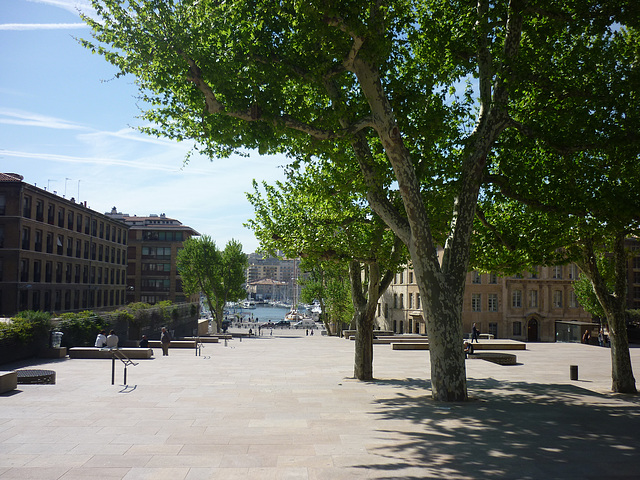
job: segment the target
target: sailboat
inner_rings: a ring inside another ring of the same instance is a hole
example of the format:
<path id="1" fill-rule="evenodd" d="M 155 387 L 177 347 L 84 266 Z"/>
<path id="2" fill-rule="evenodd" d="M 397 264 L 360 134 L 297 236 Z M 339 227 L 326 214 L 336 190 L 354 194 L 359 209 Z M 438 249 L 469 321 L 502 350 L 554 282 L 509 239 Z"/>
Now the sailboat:
<path id="1" fill-rule="evenodd" d="M 297 293 L 297 276 L 296 259 L 294 259 L 293 264 L 294 277 L 293 280 L 293 303 L 290 311 L 285 316 L 284 320 L 291 322 L 297 322 L 303 319 L 303 315 L 298 312 L 297 308 L 298 304 Z"/>

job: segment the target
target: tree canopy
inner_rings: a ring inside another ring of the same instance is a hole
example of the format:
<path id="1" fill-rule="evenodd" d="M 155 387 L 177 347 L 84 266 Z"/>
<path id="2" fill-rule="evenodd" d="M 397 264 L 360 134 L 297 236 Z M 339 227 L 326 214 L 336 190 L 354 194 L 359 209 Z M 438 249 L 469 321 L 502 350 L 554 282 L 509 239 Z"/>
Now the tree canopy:
<path id="1" fill-rule="evenodd" d="M 183 289 L 186 294 L 202 294 L 206 299 L 208 306 L 216 321 L 218 330 L 222 328 L 223 313 L 226 302 L 233 302 L 246 298 L 246 292 L 244 288 L 245 278 L 245 270 L 247 266 L 247 256 L 242 251 L 242 245 L 237 240 L 230 240 L 223 250 L 218 249 L 211 237 L 204 235 L 200 237 L 191 237 L 184 242 L 183 249 L 178 252 L 177 265 L 183 284 Z"/>
<path id="2" fill-rule="evenodd" d="M 605 2 L 582 0 L 563 2 L 515 0 L 501 3 L 442 0 L 402 0 L 371 2 L 281 1 L 261 0 L 218 2 L 194 0 L 92 0 L 98 18 L 86 18 L 95 40 L 82 43 L 137 80 L 147 109 L 142 116 L 152 123 L 144 129 L 151 134 L 198 141 L 197 149 L 214 157 L 249 148 L 264 152 L 284 152 L 297 160 L 343 161 L 352 158 L 358 165 L 369 205 L 408 248 L 423 302 L 429 338 L 432 395 L 439 400 L 465 400 L 467 395 L 462 348 L 461 310 L 477 200 L 486 171 L 497 157 L 490 155 L 500 137 L 539 139 L 566 149 L 576 142 L 565 145 L 562 126 L 580 122 L 592 111 L 595 123 L 585 122 L 583 141 L 615 140 L 614 131 L 600 137 L 597 126 L 606 118 L 635 125 L 635 117 L 622 115 L 610 107 L 613 98 L 621 108 L 634 100 L 625 93 L 637 77 L 635 70 L 622 68 L 615 58 L 620 54 L 624 27 L 638 27 L 636 0 Z M 600 101 L 598 85 L 605 81 L 612 91 Z M 442 257 L 438 257 L 438 245 L 445 245 Z M 340 155 L 350 149 L 354 157 Z M 571 112 L 583 112 L 574 120 Z"/>

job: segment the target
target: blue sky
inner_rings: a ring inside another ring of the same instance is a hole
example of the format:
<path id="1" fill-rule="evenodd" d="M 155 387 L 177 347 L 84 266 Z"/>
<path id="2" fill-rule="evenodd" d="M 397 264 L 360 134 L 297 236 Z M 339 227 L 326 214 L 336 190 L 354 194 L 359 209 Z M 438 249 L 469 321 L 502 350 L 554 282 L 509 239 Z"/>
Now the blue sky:
<path id="1" fill-rule="evenodd" d="M 102 58 L 82 48 L 73 37 L 90 37 L 90 32 L 80 20 L 76 10 L 89 11 L 89 3 L 81 0 L 4 0 L 0 2 L 0 171 L 22 174 L 26 182 L 86 203 L 92 209 L 103 213 L 115 206 L 120 212 L 143 216 L 162 213 L 212 237 L 222 248 L 231 237 L 240 240 L 248 254 L 259 246 L 252 233 L 241 225 L 254 213 L 244 194 L 251 189 L 251 179 L 272 183 L 283 176 L 284 157 L 261 157 L 256 153 L 247 158 L 213 159 L 193 156 L 188 165 L 182 166 L 190 145 L 141 135 L 134 127 L 142 124 L 136 99 L 137 91 L 132 78 L 114 79 L 115 69 Z"/>

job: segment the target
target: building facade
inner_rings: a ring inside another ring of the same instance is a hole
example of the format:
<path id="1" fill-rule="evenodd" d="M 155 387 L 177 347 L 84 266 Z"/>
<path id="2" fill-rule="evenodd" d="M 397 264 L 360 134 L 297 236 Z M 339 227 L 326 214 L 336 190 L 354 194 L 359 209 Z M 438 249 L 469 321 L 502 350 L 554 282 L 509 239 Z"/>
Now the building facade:
<path id="1" fill-rule="evenodd" d="M 300 296 L 300 287 L 295 280 L 301 276 L 297 259 L 281 259 L 271 256 L 263 257 L 262 254 L 254 253 L 248 254 L 248 266 L 246 272 L 246 281 L 248 294 L 249 298 L 256 300 L 290 302 L 295 298 Z M 294 287 L 298 290 L 294 296 Z M 267 287 L 265 281 L 269 284 Z"/>
<path id="2" fill-rule="evenodd" d="M 463 332 L 470 333 L 474 322 L 482 333 L 492 334 L 496 338 L 507 338 L 524 341 L 538 341 L 551 342 L 562 339 L 565 325 L 576 325 L 578 333 L 583 326 L 593 325 L 592 316 L 578 304 L 572 285 L 578 274 L 577 266 L 573 264 L 553 267 L 539 267 L 525 274 L 506 277 L 474 271 L 467 274 L 462 314 Z M 411 269 L 407 268 L 395 276 L 394 280 L 379 302 L 377 322 L 379 327 L 399 333 L 413 333 L 428 334 L 423 316 L 420 294 Z"/>
<path id="3" fill-rule="evenodd" d="M 180 277 L 177 270 L 176 261 L 178 253 L 182 247 L 184 241 L 192 236 L 200 236 L 198 232 L 175 219 L 169 218 L 164 214 L 141 217 L 120 213 L 114 207 L 110 213 L 106 213 L 107 217 L 121 221 L 128 227 L 128 258 L 126 282 L 126 303 L 139 302 L 153 304 L 167 300 L 177 303 L 189 301 L 184 294 Z"/>
<path id="4" fill-rule="evenodd" d="M 10 316 L 20 311 L 33 310 L 57 312 L 79 311 L 86 309 L 116 308 L 125 304 L 127 252 L 127 225 L 87 208 L 86 204 L 76 203 L 74 199 L 67 200 L 55 194 L 23 182 L 23 177 L 16 174 L 0 174 L 0 315 Z"/>

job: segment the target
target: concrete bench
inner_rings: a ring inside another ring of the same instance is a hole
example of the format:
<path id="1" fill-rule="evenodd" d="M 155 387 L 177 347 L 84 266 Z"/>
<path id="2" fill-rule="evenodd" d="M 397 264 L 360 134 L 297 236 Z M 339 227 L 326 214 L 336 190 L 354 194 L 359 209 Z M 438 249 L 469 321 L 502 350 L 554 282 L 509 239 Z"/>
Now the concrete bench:
<path id="1" fill-rule="evenodd" d="M 102 349 L 95 347 L 71 347 L 69 350 L 69 358 L 82 359 L 103 358 L 112 359 L 112 349 Z M 122 348 L 117 350 L 122 353 L 127 357 L 131 359 L 147 359 L 152 358 L 153 352 L 151 348 Z"/>
<path id="2" fill-rule="evenodd" d="M 429 342 L 416 342 L 412 343 L 406 342 L 401 342 L 399 343 L 391 343 L 392 350 L 429 350 Z"/>
<path id="3" fill-rule="evenodd" d="M 169 345 L 169 348 L 188 348 L 195 349 L 196 344 L 196 340 L 172 340 Z M 161 348 L 161 344 L 160 340 L 149 340 L 149 347 L 154 348 Z"/>
<path id="4" fill-rule="evenodd" d="M 14 390 L 17 388 L 17 371 L 0 371 L 0 394 Z"/>
<path id="5" fill-rule="evenodd" d="M 475 353 L 468 355 L 468 358 L 473 359 L 480 359 L 484 360 L 501 365 L 516 365 L 517 359 L 515 354 L 492 352 L 483 352 L 479 353 Z"/>
<path id="6" fill-rule="evenodd" d="M 199 337 L 185 337 L 184 340 L 189 341 L 198 341 L 201 343 L 219 343 L 219 339 L 218 337 L 210 336 L 203 336 Z M 229 338 L 231 338 L 230 335 Z"/>
<path id="7" fill-rule="evenodd" d="M 512 340 L 494 340 L 492 341 L 485 341 L 481 343 L 474 342 L 472 343 L 474 350 L 526 350 L 526 345 L 524 342 L 520 342 Z"/>

